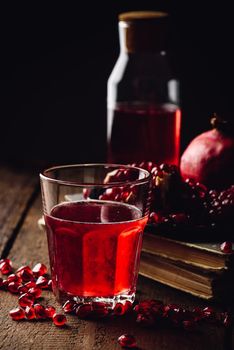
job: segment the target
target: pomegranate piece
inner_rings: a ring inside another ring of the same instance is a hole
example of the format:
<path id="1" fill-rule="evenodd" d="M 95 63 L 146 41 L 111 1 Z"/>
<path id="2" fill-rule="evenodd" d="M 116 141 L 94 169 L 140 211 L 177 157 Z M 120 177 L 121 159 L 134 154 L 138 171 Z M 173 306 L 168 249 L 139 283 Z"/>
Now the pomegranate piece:
<path id="1" fill-rule="evenodd" d="M 20 308 L 14 308 L 16 309 L 12 309 L 9 313 L 9 315 L 10 315 L 12 319 L 17 321 L 25 318 L 25 314 L 23 310 Z"/>
<path id="2" fill-rule="evenodd" d="M 74 312 L 74 308 L 76 304 L 74 301 L 68 300 L 68 302 L 67 300 L 63 306 L 63 311 L 66 313 L 70 313 Z"/>
<path id="3" fill-rule="evenodd" d="M 35 319 L 36 317 L 36 316 L 35 312 L 34 307 L 27 306 L 25 309 L 25 316 L 28 320 Z"/>
<path id="4" fill-rule="evenodd" d="M 21 277 L 24 282 L 32 281 L 34 277 L 33 278 L 33 273 L 31 269 L 28 265 L 24 265 L 26 266 L 22 266 L 16 271 L 16 275 L 20 277 Z"/>
<path id="5" fill-rule="evenodd" d="M 86 318 L 90 316 L 91 314 L 93 309 L 92 308 L 90 304 L 81 304 L 83 305 L 79 305 L 76 309 L 76 315 L 80 318 Z"/>
<path id="6" fill-rule="evenodd" d="M 32 271 L 35 277 L 38 277 L 46 274 L 47 272 L 47 268 L 44 264 L 40 263 L 36 264 L 33 268 Z"/>
<path id="7" fill-rule="evenodd" d="M 232 247 L 232 242 L 231 242 L 225 241 L 227 242 L 223 242 L 220 246 L 221 251 L 226 254 L 229 254 L 233 252 Z"/>
<path id="8" fill-rule="evenodd" d="M 45 319 L 47 318 L 47 314 L 45 310 L 44 306 L 43 306 L 40 304 L 35 304 L 34 307 L 35 312 L 37 320 L 38 319 Z"/>
<path id="9" fill-rule="evenodd" d="M 113 310 L 113 314 L 119 316 L 123 315 L 124 313 L 125 315 L 126 309 L 125 305 L 121 304 L 123 303 L 116 303 L 116 304 Z"/>
<path id="10" fill-rule="evenodd" d="M 20 293 L 19 292 L 18 287 L 19 289 L 20 283 L 18 282 L 10 282 L 7 287 L 9 292 L 13 293 L 14 294 Z"/>
<path id="11" fill-rule="evenodd" d="M 32 306 L 34 302 L 34 298 L 35 299 L 33 295 L 27 293 L 23 293 L 25 294 L 22 294 L 19 298 L 18 302 L 21 307 L 26 308 L 26 306 Z"/>
<path id="12" fill-rule="evenodd" d="M 59 314 L 57 314 L 55 313 L 52 318 L 53 319 L 53 323 L 57 326 L 59 327 L 63 326 L 67 323 L 67 319 L 65 315 Z"/>
<path id="13" fill-rule="evenodd" d="M 36 284 L 36 286 L 43 289 L 47 289 L 48 287 L 48 279 L 46 277 L 42 276 L 41 276 L 37 279 Z"/>
<path id="14" fill-rule="evenodd" d="M 28 292 L 30 294 L 34 296 L 36 300 L 37 299 L 40 298 L 41 294 L 42 294 L 42 290 L 38 287 L 33 287 L 29 289 Z"/>
<path id="15" fill-rule="evenodd" d="M 49 318 L 52 318 L 55 313 L 56 313 L 56 309 L 52 306 L 48 305 L 45 309 L 46 316 Z"/>
<path id="16" fill-rule="evenodd" d="M 0 272 L 5 275 L 10 274 L 8 273 L 12 272 L 12 262 L 11 260 L 6 258 L 7 259 L 1 259 L 0 262 Z"/>
<path id="17" fill-rule="evenodd" d="M 135 348 L 137 345 L 135 337 L 129 334 L 123 334 L 125 335 L 121 335 L 118 339 L 118 342 L 121 347 L 130 348 Z"/>

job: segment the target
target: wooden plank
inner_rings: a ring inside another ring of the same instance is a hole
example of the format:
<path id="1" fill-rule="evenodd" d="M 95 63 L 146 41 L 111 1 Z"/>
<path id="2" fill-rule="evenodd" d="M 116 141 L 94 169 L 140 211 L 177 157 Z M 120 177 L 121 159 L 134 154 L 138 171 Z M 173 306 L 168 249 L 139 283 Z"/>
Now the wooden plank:
<path id="1" fill-rule="evenodd" d="M 184 350 L 198 349 L 227 350 L 228 348 L 225 342 L 225 329 L 212 324 L 198 332 L 192 332 L 188 333 L 182 330 L 174 329 L 162 329 L 158 328 L 152 329 L 143 328 L 136 324 L 132 316 L 96 321 L 86 321 L 80 320 L 75 316 L 68 316 L 69 325 L 65 328 L 61 329 L 57 328 L 49 322 L 14 322 L 7 316 L 9 309 L 17 304 L 17 297 L 5 292 L 0 292 L 0 349 L 55 349 L 96 350 L 100 349 L 105 350 L 121 349 L 117 343 L 117 338 L 124 333 L 129 333 L 135 335 L 137 339 L 139 347 L 146 350 L 164 349 L 173 350 L 177 349 Z M 48 264 L 47 244 L 45 233 L 38 229 L 37 220 L 41 215 L 40 198 L 38 198 L 35 204 L 30 211 L 20 231 L 9 255 L 15 263 L 16 267 L 24 264 L 28 264 L 32 265 L 39 261 Z M 143 278 L 140 278 L 138 286 L 140 295 L 143 299 L 148 298 L 157 298 L 167 302 L 179 303 L 191 307 L 198 306 L 204 306 L 204 302 L 198 299 L 190 297 L 183 293 L 179 293 L 170 288 L 166 287 Z M 62 308 L 55 302 L 55 298 L 51 292 L 44 292 L 44 304 L 48 303 L 56 306 L 59 311 Z"/>
<path id="2" fill-rule="evenodd" d="M 20 171 L 4 167 L 1 167 L 0 170 L 0 256 L 7 254 L 7 244 L 11 243 L 14 238 L 13 236 L 17 234 L 17 229 L 20 225 L 20 221 L 26 212 L 35 191 L 36 184 L 38 183 L 38 177 L 34 175 Z"/>

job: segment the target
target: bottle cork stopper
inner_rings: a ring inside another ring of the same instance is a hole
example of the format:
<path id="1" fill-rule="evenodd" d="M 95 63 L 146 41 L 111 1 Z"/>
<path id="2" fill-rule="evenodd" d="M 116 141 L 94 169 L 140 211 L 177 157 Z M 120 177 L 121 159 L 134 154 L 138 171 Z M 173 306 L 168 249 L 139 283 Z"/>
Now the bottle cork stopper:
<path id="1" fill-rule="evenodd" d="M 119 21 L 130 21 L 141 20 L 154 19 L 158 19 L 163 18 L 168 16 L 169 15 L 165 12 L 155 11 L 133 11 L 131 12 L 127 12 L 119 14 L 118 19 L 119 17 Z"/>

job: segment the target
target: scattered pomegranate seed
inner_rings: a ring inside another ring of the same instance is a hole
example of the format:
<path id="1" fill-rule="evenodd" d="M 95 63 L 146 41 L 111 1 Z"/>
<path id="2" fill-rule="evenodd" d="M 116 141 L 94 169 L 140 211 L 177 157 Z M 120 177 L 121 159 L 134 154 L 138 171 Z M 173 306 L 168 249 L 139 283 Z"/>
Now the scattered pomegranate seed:
<path id="1" fill-rule="evenodd" d="M 49 307 L 48 305 L 45 309 L 46 316 L 49 318 L 52 318 L 55 313 L 56 313 L 56 311 L 54 307 L 49 305 Z"/>
<path id="2" fill-rule="evenodd" d="M 225 241 L 227 242 L 223 242 L 220 246 L 221 251 L 226 254 L 229 254 L 233 252 L 232 247 L 232 242 L 231 242 Z"/>
<path id="3" fill-rule="evenodd" d="M 34 307 L 35 312 L 36 316 L 36 318 L 41 319 L 45 319 L 47 318 L 47 314 L 45 310 L 44 306 L 43 306 L 40 304 L 35 304 Z"/>
<path id="4" fill-rule="evenodd" d="M 83 305 L 79 305 L 76 309 L 76 315 L 80 318 L 86 318 L 90 316 L 92 312 L 92 308 L 90 304 L 81 304 Z"/>
<path id="5" fill-rule="evenodd" d="M 59 314 L 57 314 L 55 313 L 52 318 L 53 319 L 53 323 L 57 326 L 60 327 L 66 324 L 67 323 L 67 319 L 65 315 Z"/>
<path id="6" fill-rule="evenodd" d="M 226 313 L 225 313 L 223 321 L 223 325 L 227 328 L 231 327 L 232 325 L 232 318 L 230 314 Z"/>
<path id="7" fill-rule="evenodd" d="M 28 292 L 28 288 L 24 285 L 19 285 L 18 290 L 19 293 L 22 294 L 27 293 Z"/>
<path id="8" fill-rule="evenodd" d="M 30 281 L 24 284 L 24 286 L 29 290 L 31 288 L 36 287 L 36 282 L 34 281 Z"/>
<path id="9" fill-rule="evenodd" d="M 135 337 L 129 334 L 123 334 L 125 335 L 121 335 L 118 339 L 118 343 L 119 343 L 121 347 L 131 348 L 135 348 L 137 345 Z"/>
<path id="10" fill-rule="evenodd" d="M 16 271 L 16 275 L 20 277 L 21 277 L 24 282 L 32 281 L 33 279 L 33 273 L 31 269 L 27 264 L 26 266 L 22 266 Z"/>
<path id="11" fill-rule="evenodd" d="M 22 279 L 18 276 L 15 274 L 10 274 L 7 278 L 7 279 L 9 283 L 12 282 L 17 282 L 21 283 L 22 281 Z"/>
<path id="12" fill-rule="evenodd" d="M 21 307 L 26 308 L 26 306 L 32 306 L 34 302 L 34 298 L 35 299 L 33 295 L 27 293 L 23 293 L 25 294 L 22 294 L 19 298 L 18 302 Z"/>
<path id="13" fill-rule="evenodd" d="M 0 262 L 0 272 L 5 275 L 9 274 L 12 270 L 12 262 L 11 260 L 6 258 L 7 259 L 1 259 Z"/>
<path id="14" fill-rule="evenodd" d="M 94 318 L 101 318 L 107 316 L 109 313 L 109 311 L 107 307 L 103 307 L 101 308 L 93 309 L 93 310 L 90 316 L 92 316 Z"/>
<path id="15" fill-rule="evenodd" d="M 124 305 L 125 309 L 125 313 L 127 313 L 132 310 L 132 303 L 131 302 L 127 300 Z"/>
<path id="16" fill-rule="evenodd" d="M 34 307 L 29 307 L 28 305 L 25 309 L 25 315 L 28 320 L 35 319 L 36 317 L 36 316 L 35 312 Z"/>
<path id="17" fill-rule="evenodd" d="M 125 314 L 126 310 L 125 304 L 124 306 L 122 303 L 116 303 L 116 304 L 113 310 L 113 314 L 119 316 Z"/>
<path id="18" fill-rule="evenodd" d="M 41 296 L 42 292 L 42 290 L 38 287 L 33 287 L 29 289 L 28 292 L 28 293 L 32 295 L 37 299 Z"/>
<path id="19" fill-rule="evenodd" d="M 19 293 L 18 289 L 20 285 L 20 283 L 18 282 L 10 282 L 9 284 L 8 282 L 8 287 L 7 287 L 10 292 L 14 294 L 15 294 Z"/>
<path id="20" fill-rule="evenodd" d="M 8 286 L 8 281 L 6 280 L 2 280 L 2 284 L 1 288 L 5 290 L 7 290 Z"/>
<path id="21" fill-rule="evenodd" d="M 44 289 L 48 288 L 48 279 L 46 277 L 42 276 L 41 276 L 37 279 L 36 284 L 36 286 Z"/>
<path id="22" fill-rule="evenodd" d="M 47 272 L 47 268 L 44 264 L 40 263 L 36 264 L 33 268 L 32 271 L 35 277 L 38 277 L 46 274 Z"/>
<path id="23" fill-rule="evenodd" d="M 142 314 L 140 313 L 137 315 L 136 322 L 144 326 L 152 326 L 155 322 L 154 317 L 149 313 Z"/>
<path id="24" fill-rule="evenodd" d="M 13 320 L 20 320 L 25 318 L 25 315 L 24 311 L 20 308 L 14 308 L 16 309 L 12 309 L 9 313 L 9 314 Z"/>
<path id="25" fill-rule="evenodd" d="M 68 300 L 68 302 L 67 300 L 63 306 L 63 311 L 66 313 L 72 313 L 74 310 L 75 305 L 76 305 L 74 301 Z"/>

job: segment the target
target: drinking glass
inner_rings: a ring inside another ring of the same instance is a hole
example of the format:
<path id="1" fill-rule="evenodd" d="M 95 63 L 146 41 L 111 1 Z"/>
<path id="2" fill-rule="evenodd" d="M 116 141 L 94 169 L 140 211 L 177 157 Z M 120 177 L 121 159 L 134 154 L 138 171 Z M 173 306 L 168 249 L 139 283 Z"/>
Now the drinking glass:
<path id="1" fill-rule="evenodd" d="M 59 301 L 73 300 L 79 303 L 103 302 L 113 307 L 117 302 L 134 301 L 138 273 L 143 231 L 148 219 L 150 188 L 150 174 L 145 170 L 133 166 L 106 164 L 85 164 L 83 165 L 74 165 L 58 166 L 47 169 L 40 174 L 44 217 L 47 233 L 53 291 Z"/>

